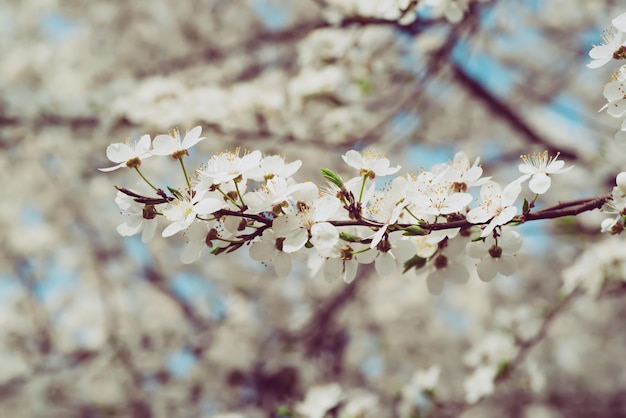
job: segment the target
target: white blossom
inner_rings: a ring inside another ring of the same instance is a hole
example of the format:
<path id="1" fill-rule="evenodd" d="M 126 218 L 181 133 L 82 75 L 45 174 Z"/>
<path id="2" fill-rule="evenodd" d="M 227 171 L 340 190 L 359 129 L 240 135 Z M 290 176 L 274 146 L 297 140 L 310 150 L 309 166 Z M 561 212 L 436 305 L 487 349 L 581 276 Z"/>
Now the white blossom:
<path id="1" fill-rule="evenodd" d="M 281 177 L 286 179 L 294 175 L 302 165 L 302 161 L 298 160 L 288 163 L 286 163 L 283 157 L 276 155 L 270 155 L 263 157 L 259 163 L 259 166 L 254 168 L 248 172 L 249 178 L 256 181 L 268 180 L 274 177 Z"/>
<path id="2" fill-rule="evenodd" d="M 202 169 L 198 170 L 198 174 L 203 178 L 204 177 L 211 180 L 213 184 L 220 184 L 225 183 L 240 177 L 245 180 L 258 169 L 262 156 L 261 152 L 257 150 L 250 153 L 246 153 L 243 157 L 239 156 L 239 148 L 233 152 L 227 152 L 214 155 L 210 158 L 207 164 Z"/>
<path id="3" fill-rule="evenodd" d="M 140 165 L 142 160 L 144 160 L 152 156 L 150 149 L 151 143 L 150 135 L 143 135 L 137 142 L 133 143 L 128 142 L 122 143 L 117 143 L 109 145 L 106 150 L 107 158 L 114 163 L 119 163 L 115 166 L 106 168 L 99 168 L 100 171 L 109 172 L 125 166 L 129 167 L 136 167 Z"/>
<path id="4" fill-rule="evenodd" d="M 324 418 L 329 410 L 338 405 L 342 398 L 342 388 L 336 383 L 330 383 L 332 384 L 314 386 L 309 389 L 304 400 L 296 405 L 295 411 L 306 418 Z"/>
<path id="5" fill-rule="evenodd" d="M 200 126 L 196 126 L 185 134 L 184 138 L 181 138 L 179 130 L 175 130 L 172 135 L 163 134 L 155 137 L 153 143 L 153 154 L 161 156 L 173 155 L 179 152 L 187 152 L 188 149 L 192 147 L 205 138 L 204 137 L 200 137 L 202 129 Z"/>
<path id="6" fill-rule="evenodd" d="M 540 154 L 521 155 L 521 159 L 525 162 L 519 165 L 519 171 L 525 174 L 518 179 L 520 183 L 525 181 L 530 178 L 529 187 L 531 191 L 537 194 L 543 194 L 547 192 L 551 185 L 551 175 L 565 173 L 571 170 L 573 166 L 563 168 L 565 162 L 558 159 L 559 154 L 553 157 L 549 155 L 547 151 Z"/>
<path id="7" fill-rule="evenodd" d="M 386 176 L 394 174 L 400 170 L 401 166 L 390 167 L 390 162 L 387 158 L 380 154 L 369 151 L 365 152 L 363 155 L 357 151 L 351 150 L 341 157 L 346 164 L 360 171 L 360 176 L 369 175 L 371 179 L 377 176 Z"/>
<path id="8" fill-rule="evenodd" d="M 142 240 L 145 244 L 154 237 L 157 225 L 157 218 L 147 219 L 144 216 L 144 211 L 145 205 L 137 202 L 131 197 L 118 190 L 115 201 L 124 214 L 129 216 L 129 219 L 117 227 L 117 232 L 123 236 L 131 236 L 142 232 Z"/>
<path id="9" fill-rule="evenodd" d="M 602 42 L 600 45 L 596 45 L 589 51 L 589 56 L 593 60 L 587 64 L 587 68 L 595 69 L 600 67 L 612 60 L 615 53 L 617 51 L 623 46 L 626 40 L 626 33 L 620 30 L 613 30 L 607 31 L 602 35 Z M 616 23 L 621 24 L 621 20 Z"/>
<path id="10" fill-rule="evenodd" d="M 292 266 L 291 256 L 282 250 L 282 247 L 284 239 L 277 236 L 275 232 L 271 229 L 266 229 L 263 233 L 260 239 L 253 242 L 250 247 L 250 256 L 255 260 L 265 263 L 272 262 L 275 270 L 279 277 L 285 277 L 291 272 Z"/>
<path id="11" fill-rule="evenodd" d="M 469 273 L 464 262 L 459 258 L 464 255 L 465 245 L 465 241 L 460 239 L 446 240 L 446 245 L 440 253 L 434 257 L 432 264 L 432 270 L 427 276 L 427 286 L 430 293 L 434 295 L 438 295 L 442 292 L 445 282 L 448 281 L 457 284 L 465 284 L 469 279 Z"/>
<path id="12" fill-rule="evenodd" d="M 482 205 L 471 210 L 467 215 L 467 220 L 471 223 L 484 223 L 490 220 L 489 224 L 482 231 L 481 237 L 487 237 L 492 233 L 496 226 L 500 226 L 506 224 L 514 217 L 517 212 L 517 208 L 513 205 L 522 189 L 519 181 L 512 182 L 503 189 L 497 182 L 490 181 L 481 187 L 481 197 Z"/>
<path id="13" fill-rule="evenodd" d="M 225 207 L 226 203 L 222 200 L 210 197 L 202 199 L 201 193 L 196 193 L 190 200 L 187 196 L 181 199 L 175 199 L 167 208 L 162 211 L 164 216 L 172 222 L 162 233 L 162 237 L 168 237 L 173 235 L 180 231 L 185 230 L 195 221 L 198 215 L 202 215 L 211 214 Z"/>
<path id="14" fill-rule="evenodd" d="M 514 253 L 520 249 L 522 244 L 522 237 L 515 231 L 504 231 L 497 240 L 490 236 L 481 241 L 472 242 L 468 243 L 466 249 L 467 255 L 480 260 L 477 265 L 477 272 L 480 279 L 487 282 L 491 280 L 499 273 L 508 276 L 514 274 L 517 269 L 517 262 Z"/>
<path id="15" fill-rule="evenodd" d="M 464 382 L 465 398 L 466 402 L 473 404 L 477 402 L 481 399 L 492 394 L 495 388 L 494 382 L 497 371 L 494 366 L 481 366 L 473 371 L 472 375 L 466 378 Z"/>

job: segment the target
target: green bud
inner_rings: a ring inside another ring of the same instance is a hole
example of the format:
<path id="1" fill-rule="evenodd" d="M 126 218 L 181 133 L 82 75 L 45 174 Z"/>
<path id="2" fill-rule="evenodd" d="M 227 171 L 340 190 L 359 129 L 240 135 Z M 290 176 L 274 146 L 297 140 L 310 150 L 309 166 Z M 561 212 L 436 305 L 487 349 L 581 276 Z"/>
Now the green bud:
<path id="1" fill-rule="evenodd" d="M 360 242 L 361 240 L 361 238 L 355 235 L 350 234 L 345 232 L 340 232 L 339 234 L 339 238 L 345 241 L 352 242 Z"/>
<path id="2" fill-rule="evenodd" d="M 181 200 L 183 199 L 183 195 L 178 190 L 168 186 L 169 187 L 167 187 L 171 194 L 173 194 L 177 199 Z"/>
<path id="3" fill-rule="evenodd" d="M 402 234 L 405 236 L 421 236 L 428 235 L 429 232 L 425 230 L 419 226 L 415 225 L 412 225 L 408 227 L 403 229 L 404 233 Z"/>
<path id="4" fill-rule="evenodd" d="M 321 170 L 323 177 L 331 182 L 343 190 L 345 187 L 344 188 L 344 183 L 340 176 L 335 173 L 330 169 L 326 168 L 322 168 Z"/>

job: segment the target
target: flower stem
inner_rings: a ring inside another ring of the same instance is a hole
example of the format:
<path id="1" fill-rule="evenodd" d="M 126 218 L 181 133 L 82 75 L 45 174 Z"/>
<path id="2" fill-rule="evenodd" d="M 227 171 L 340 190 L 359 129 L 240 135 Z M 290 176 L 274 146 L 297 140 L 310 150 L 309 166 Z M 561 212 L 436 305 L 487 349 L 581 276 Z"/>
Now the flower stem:
<path id="1" fill-rule="evenodd" d="M 237 207 L 239 207 L 238 203 L 231 198 L 228 194 L 221 190 L 221 188 L 217 187 L 217 190 L 227 199 Z"/>
<path id="2" fill-rule="evenodd" d="M 158 189 L 144 176 L 137 166 L 134 166 L 135 169 L 140 176 L 153 190 L 157 191 Z"/>
<path id="3" fill-rule="evenodd" d="M 366 181 L 366 180 L 368 176 L 367 174 L 363 176 L 363 179 L 360 191 L 358 202 L 360 203 L 362 199 L 363 194 Z"/>
<path id="4" fill-rule="evenodd" d="M 240 190 L 238 186 L 238 182 L 233 180 L 234 184 L 235 184 L 235 188 L 236 190 L 242 205 L 242 206 L 246 206 L 242 194 L 241 196 Z"/>
<path id="5" fill-rule="evenodd" d="M 182 168 L 183 173 L 188 187 L 189 193 L 191 193 L 192 188 L 190 182 L 185 166 L 183 162 L 183 158 L 182 155 L 179 159 L 180 164 Z"/>

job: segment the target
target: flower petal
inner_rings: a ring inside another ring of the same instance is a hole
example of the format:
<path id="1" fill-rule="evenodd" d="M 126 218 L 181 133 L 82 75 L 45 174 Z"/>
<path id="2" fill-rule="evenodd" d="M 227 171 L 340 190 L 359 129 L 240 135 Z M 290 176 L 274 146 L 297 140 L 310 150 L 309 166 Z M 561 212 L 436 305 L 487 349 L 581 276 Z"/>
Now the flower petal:
<path id="1" fill-rule="evenodd" d="M 497 262 L 498 266 L 498 271 L 502 274 L 506 276 L 510 276 L 516 272 L 517 268 L 517 263 L 516 258 L 512 255 L 506 254 L 501 256 Z"/>
<path id="2" fill-rule="evenodd" d="M 489 282 L 497 275 L 498 271 L 498 266 L 492 257 L 486 257 L 480 261 L 477 266 L 477 272 L 480 279 L 485 282 Z"/>
<path id="3" fill-rule="evenodd" d="M 441 270 L 436 270 L 432 272 L 427 276 L 427 287 L 429 292 L 433 295 L 438 295 L 442 292 L 445 281 Z"/>
<path id="4" fill-rule="evenodd" d="M 380 253 L 375 262 L 375 268 L 378 274 L 382 276 L 386 276 L 390 275 L 394 273 L 396 269 L 396 263 L 391 253 L 387 252 L 388 253 Z"/>

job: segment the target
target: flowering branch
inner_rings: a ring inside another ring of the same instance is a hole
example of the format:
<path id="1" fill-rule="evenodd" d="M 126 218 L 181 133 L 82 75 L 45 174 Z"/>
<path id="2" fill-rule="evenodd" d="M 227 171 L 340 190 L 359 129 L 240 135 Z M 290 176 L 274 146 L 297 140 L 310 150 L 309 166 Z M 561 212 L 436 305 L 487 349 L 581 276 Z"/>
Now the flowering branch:
<path id="1" fill-rule="evenodd" d="M 299 183 L 292 177 L 301 166 L 301 161 L 287 162 L 281 157 L 254 151 L 242 155 L 237 151 L 213 155 L 191 178 L 184 170 L 185 182 L 181 188 L 158 188 L 145 179 L 157 195 L 153 196 L 118 186 L 117 204 L 131 219 L 117 228 L 122 235 L 142 234 L 144 241 L 152 239 L 159 216 L 171 222 L 162 233 L 165 238 L 182 231 L 187 237 L 187 244 L 182 256 L 183 262 L 192 262 L 201 256 L 203 247 L 215 255 L 249 246 L 251 258 L 265 263 L 272 262 L 278 274 L 284 276 L 290 272 L 293 258 L 298 255 L 310 258 L 313 272 L 322 271 L 329 280 L 340 276 L 348 283 L 355 279 L 358 265 L 373 262 L 379 275 L 393 274 L 399 261 L 405 270 L 426 268 L 433 269 L 428 281 L 431 292 L 440 293 L 445 275 L 466 279 L 468 270 L 455 265 L 455 256 L 466 252 L 449 249 L 468 246 L 467 255 L 479 259 L 477 270 L 480 279 L 490 280 L 499 273 L 509 275 L 515 271 L 513 253 L 521 247 L 520 234 L 507 234 L 502 227 L 518 225 L 528 221 L 568 216 L 603 207 L 617 196 L 604 196 L 567 202 L 532 212 L 538 196 L 547 192 L 551 185 L 551 176 L 569 171 L 564 162 L 546 152 L 522 157 L 521 177 L 504 187 L 482 174 L 478 159 L 473 163 L 460 151 L 450 163 L 436 165 L 432 170 L 395 177 L 381 190 L 376 183 L 379 178 L 397 174 L 401 166 L 391 166 L 387 158 L 377 153 L 349 151 L 341 158 L 358 174 L 347 181 L 330 169 L 321 169 L 327 185 L 320 187 L 310 182 Z M 189 148 L 201 140 L 199 126 L 183 135 L 157 135 L 151 149 L 149 137 L 145 136 L 135 144 L 112 144 L 106 153 L 117 165 L 104 171 L 127 167 L 137 169 L 144 159 L 154 156 L 169 156 L 181 163 Z M 516 203 L 526 180 L 533 195 L 531 203 L 525 200 L 520 215 Z M 473 196 L 469 191 L 480 187 L 480 202 L 472 207 Z M 470 239 L 478 231 L 480 236 Z"/>

